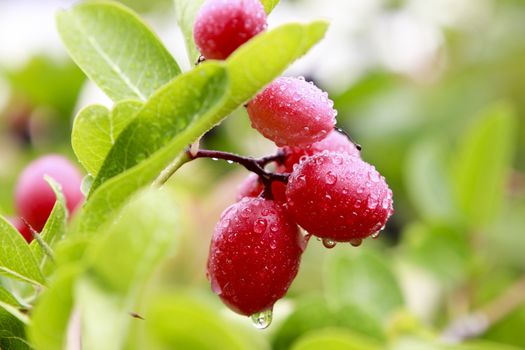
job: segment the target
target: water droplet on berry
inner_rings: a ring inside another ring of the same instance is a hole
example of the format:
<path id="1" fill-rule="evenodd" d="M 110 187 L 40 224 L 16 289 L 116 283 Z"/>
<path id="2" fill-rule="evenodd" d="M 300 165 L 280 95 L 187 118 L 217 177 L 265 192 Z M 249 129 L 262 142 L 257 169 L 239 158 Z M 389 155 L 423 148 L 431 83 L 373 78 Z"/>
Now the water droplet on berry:
<path id="1" fill-rule="evenodd" d="M 224 228 L 228 228 L 230 226 L 230 222 L 232 222 L 228 219 L 225 219 L 222 223 L 222 227 Z"/>
<path id="2" fill-rule="evenodd" d="M 217 280 L 216 279 L 212 277 L 211 280 L 211 286 L 213 293 L 219 296 L 222 294 L 222 289 L 219 284 Z"/>
<path id="3" fill-rule="evenodd" d="M 367 205 L 369 209 L 373 209 L 372 210 L 376 208 L 378 204 L 377 200 L 376 200 L 373 198 L 369 198 L 368 203 L 368 205 Z"/>
<path id="4" fill-rule="evenodd" d="M 361 207 L 362 201 L 360 200 L 356 200 L 355 204 L 354 202 L 354 207 L 357 209 Z"/>
<path id="5" fill-rule="evenodd" d="M 262 211 L 262 215 L 264 216 L 268 216 L 270 213 L 271 212 L 267 209 L 263 209 Z"/>
<path id="6" fill-rule="evenodd" d="M 251 317 L 252 322 L 254 326 L 258 329 L 265 329 L 271 324 L 273 316 L 273 312 L 272 309 L 268 309 L 254 314 Z"/>
<path id="7" fill-rule="evenodd" d="M 326 238 L 325 237 L 322 241 L 323 244 L 325 248 L 331 249 L 335 247 L 337 243 L 333 240 Z"/>
<path id="8" fill-rule="evenodd" d="M 274 224 L 273 223 L 270 227 L 270 230 L 275 233 L 275 231 L 276 233 L 279 229 L 278 225 Z"/>
<path id="9" fill-rule="evenodd" d="M 334 185 L 337 181 L 337 177 L 333 172 L 329 171 L 326 175 L 325 179 L 326 183 L 330 185 Z"/>
<path id="10" fill-rule="evenodd" d="M 374 239 L 377 239 L 380 235 L 381 231 L 378 231 L 374 233 L 370 236 Z"/>
<path id="11" fill-rule="evenodd" d="M 358 194 L 362 194 L 364 191 L 364 189 L 361 185 L 359 188 L 358 186 L 357 192 Z"/>
<path id="12" fill-rule="evenodd" d="M 305 132 L 309 132 L 310 130 L 310 128 L 306 126 L 303 128 Z"/>
<path id="13" fill-rule="evenodd" d="M 350 244 L 355 247 L 359 247 L 362 243 L 362 239 L 354 239 L 349 241 Z"/>
<path id="14" fill-rule="evenodd" d="M 302 96 L 296 93 L 295 95 L 294 93 L 293 99 L 295 102 L 299 102 L 302 98 Z"/>
<path id="15" fill-rule="evenodd" d="M 82 194 L 87 197 L 89 193 L 94 180 L 95 179 L 93 175 L 89 174 L 82 179 L 81 186 L 81 190 Z"/>
<path id="16" fill-rule="evenodd" d="M 368 175 L 370 179 L 371 180 L 373 181 L 371 182 L 378 183 L 380 180 L 380 178 L 378 173 L 374 171 L 373 171 L 368 174 Z"/>
<path id="17" fill-rule="evenodd" d="M 264 219 L 257 219 L 254 224 L 253 231 L 254 229 L 254 232 L 259 234 L 263 233 L 266 229 L 267 225 L 267 221 Z"/>

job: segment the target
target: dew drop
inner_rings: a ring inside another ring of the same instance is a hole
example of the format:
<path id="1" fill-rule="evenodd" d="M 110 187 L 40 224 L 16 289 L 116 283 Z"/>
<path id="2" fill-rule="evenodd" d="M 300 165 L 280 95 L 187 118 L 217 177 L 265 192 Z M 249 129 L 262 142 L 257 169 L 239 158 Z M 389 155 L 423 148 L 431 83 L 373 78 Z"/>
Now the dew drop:
<path id="1" fill-rule="evenodd" d="M 362 203 L 361 200 L 356 200 L 355 204 L 354 202 L 354 206 L 356 209 L 360 208 Z"/>
<path id="2" fill-rule="evenodd" d="M 338 243 L 333 240 L 326 238 L 322 239 L 322 241 L 325 248 L 330 249 L 334 248 L 336 245 Z"/>
<path id="3" fill-rule="evenodd" d="M 254 232 L 259 234 L 263 233 L 266 229 L 267 225 L 267 221 L 264 219 L 257 219 L 254 224 L 253 231 L 254 229 Z"/>
<path id="4" fill-rule="evenodd" d="M 223 224 L 221 224 L 224 229 L 225 227 L 225 229 L 229 227 L 231 222 L 229 219 L 225 219 L 222 223 Z"/>
<path id="5" fill-rule="evenodd" d="M 273 316 L 273 312 L 272 309 L 268 309 L 254 314 L 250 317 L 255 328 L 260 329 L 260 330 L 265 329 L 271 324 Z"/>
<path id="6" fill-rule="evenodd" d="M 349 241 L 350 244 L 355 247 L 359 247 L 362 243 L 362 239 L 354 239 Z"/>
<path id="7" fill-rule="evenodd" d="M 373 239 L 377 239 L 380 235 L 381 232 L 379 231 L 376 232 L 371 235 L 371 236 Z"/>
<path id="8" fill-rule="evenodd" d="M 277 224 L 273 224 L 270 226 L 270 230 L 275 233 L 276 232 L 280 229 L 279 228 Z"/>
<path id="9" fill-rule="evenodd" d="M 219 159 L 215 157 L 210 158 L 214 161 L 218 161 Z"/>
<path id="10" fill-rule="evenodd" d="M 337 181 L 337 177 L 333 172 L 329 171 L 326 175 L 325 179 L 326 183 L 330 185 L 334 185 Z"/>
<path id="11" fill-rule="evenodd" d="M 227 160 L 228 165 L 229 164 L 233 164 L 235 162 L 231 160 Z"/>

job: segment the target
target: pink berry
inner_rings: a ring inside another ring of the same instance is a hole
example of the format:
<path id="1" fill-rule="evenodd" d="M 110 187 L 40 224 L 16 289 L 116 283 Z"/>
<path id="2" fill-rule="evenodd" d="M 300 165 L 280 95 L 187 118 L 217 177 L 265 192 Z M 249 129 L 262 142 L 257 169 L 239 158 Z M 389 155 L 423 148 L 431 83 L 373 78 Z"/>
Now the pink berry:
<path id="1" fill-rule="evenodd" d="M 215 229 L 210 248 L 208 263 L 208 274 L 214 293 L 218 295 L 227 306 L 237 313 L 248 316 L 271 309 L 276 301 L 284 296 L 298 271 L 301 255 L 304 248 L 304 240 L 295 224 L 289 217 L 281 205 L 274 201 L 265 199 L 260 198 L 246 198 L 232 205 L 224 211 Z"/>
<path id="2" fill-rule="evenodd" d="M 298 165 L 290 177 L 287 189 L 288 210 L 300 226 L 310 233 L 318 237 L 337 242 L 355 242 L 372 235 L 381 230 L 393 212 L 392 193 L 382 176 L 377 172 L 375 168 L 357 157 L 342 153 L 324 152 L 310 157 Z"/>
<path id="3" fill-rule="evenodd" d="M 267 138 L 273 141 L 279 146 L 304 146 L 322 140 L 334 129 L 336 112 L 333 108 L 333 102 L 328 99 L 328 95 L 314 85 L 301 78 L 280 77 L 269 85 L 249 103 L 247 109 L 253 127 Z"/>
<path id="4" fill-rule="evenodd" d="M 20 217 L 13 217 L 8 219 L 13 226 L 15 227 L 28 243 L 29 243 L 33 240 L 33 236 L 31 230 Z"/>
<path id="5" fill-rule="evenodd" d="M 198 13 L 195 22 L 193 32 L 195 42 L 201 53 L 206 59 L 217 59 L 221 60 L 225 59 L 240 46 L 266 28 L 266 14 L 260 0 L 208 0 L 201 8 Z"/>
<path id="6" fill-rule="evenodd" d="M 261 195 L 264 189 L 264 186 L 259 176 L 255 173 L 251 173 L 241 184 L 239 187 L 238 192 L 236 199 L 238 201 L 246 197 L 257 197 Z M 286 198 L 285 194 L 286 186 L 284 183 L 277 181 L 272 181 L 272 191 L 273 199 L 281 203 L 286 202 Z"/>
<path id="7" fill-rule="evenodd" d="M 25 168 L 19 178 L 15 191 L 15 202 L 18 213 L 25 220 L 38 232 L 42 230 L 51 212 L 56 201 L 56 197 L 49 184 L 45 181 L 44 176 L 46 175 L 54 179 L 57 183 L 61 185 L 69 212 L 72 214 L 83 199 L 83 196 L 80 189 L 82 180 L 82 175 L 74 165 L 67 159 L 59 155 L 49 155 L 40 158 L 34 161 Z"/>
<path id="8" fill-rule="evenodd" d="M 350 141 L 347 136 L 337 131 L 333 130 L 328 135 L 328 136 L 320 141 L 308 145 L 303 147 L 296 147 L 286 146 L 281 149 L 285 155 L 285 160 L 284 164 L 287 172 L 293 172 L 293 165 L 299 164 L 301 160 L 318 153 L 322 153 L 324 151 L 343 153 L 360 157 L 360 151 L 356 148 L 355 144 Z"/>

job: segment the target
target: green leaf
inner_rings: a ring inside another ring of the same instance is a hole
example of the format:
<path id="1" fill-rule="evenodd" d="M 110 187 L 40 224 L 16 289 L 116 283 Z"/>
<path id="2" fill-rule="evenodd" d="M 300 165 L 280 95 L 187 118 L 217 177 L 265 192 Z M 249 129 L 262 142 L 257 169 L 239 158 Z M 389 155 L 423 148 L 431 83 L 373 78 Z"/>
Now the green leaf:
<path id="1" fill-rule="evenodd" d="M 31 323 L 28 330 L 29 339 L 36 349 L 57 350 L 61 350 L 65 348 L 66 334 L 74 303 L 73 298 L 73 287 L 77 277 L 82 270 L 78 264 L 71 264 L 59 270 L 50 286 L 39 297 L 32 314 Z"/>
<path id="2" fill-rule="evenodd" d="M 4 287 L 0 286 L 0 302 L 6 304 L 6 305 L 10 305 L 14 307 L 20 307 L 21 305 L 19 301 L 6 289 Z"/>
<path id="3" fill-rule="evenodd" d="M 142 106 L 141 102 L 129 100 L 118 102 L 111 112 L 105 107 L 100 105 L 91 105 L 81 110 L 75 119 L 72 132 L 72 145 L 75 153 L 80 162 L 91 175 L 96 176 L 106 157 L 109 151 L 114 144 L 123 129 L 131 122 L 138 111 Z"/>
<path id="4" fill-rule="evenodd" d="M 382 345 L 374 341 L 365 337 L 358 335 L 343 329 L 328 329 L 330 330 L 315 331 L 307 334 L 291 347 L 292 350 L 317 350 L 321 349 L 340 350 L 378 350 L 382 349 Z"/>
<path id="5" fill-rule="evenodd" d="M 218 91 L 211 91 L 212 96 L 204 96 L 208 101 L 192 100 L 184 103 L 207 105 L 210 109 L 193 118 L 183 131 L 172 140 L 162 149 L 145 161 L 122 174 L 109 180 L 93 193 L 84 208 L 82 215 L 78 219 L 80 232 L 93 232 L 111 216 L 113 211 L 124 203 L 135 191 L 151 183 L 169 163 L 183 151 L 186 146 L 190 144 L 223 119 L 236 108 L 240 106 L 284 71 L 287 66 L 296 59 L 300 57 L 323 36 L 328 26 L 325 22 L 314 22 L 310 24 L 289 24 L 259 35 L 238 50 L 226 61 L 226 65 L 231 84 L 225 101 Z M 217 67 L 219 63 L 207 62 L 198 67 Z M 190 79 L 185 74 L 172 82 L 176 87 L 178 79 Z M 227 84 L 225 80 L 219 89 L 226 89 Z M 123 168 L 111 170 L 110 174 Z M 109 168 L 115 167 L 108 163 Z M 199 109 L 197 105 L 192 109 Z M 188 75 L 194 74 L 192 70 Z"/>
<path id="6" fill-rule="evenodd" d="M 91 188 L 91 193 L 97 189 L 104 181 L 144 161 L 171 141 L 194 121 L 198 124 L 199 118 L 214 107 L 223 98 L 227 85 L 227 78 L 226 71 L 220 63 L 213 63 L 200 66 L 193 70 L 178 77 L 155 93 L 137 113 L 135 117 L 119 135 L 104 162 Z"/>
<path id="7" fill-rule="evenodd" d="M 185 40 L 189 60 L 190 64 L 194 64 L 197 60 L 200 54 L 195 45 L 193 37 L 193 28 L 196 16 L 200 8 L 205 1 L 206 0 L 174 0 L 175 13 L 178 25 L 182 32 Z"/>
<path id="8" fill-rule="evenodd" d="M 14 227 L 4 218 L 0 216 L 0 273 L 12 278 L 14 278 L 39 286 L 44 285 L 44 278 L 39 268 L 39 266 L 32 251 L 26 241 Z"/>
<path id="9" fill-rule="evenodd" d="M 29 322 L 27 315 L 21 312 L 20 309 L 23 305 L 7 290 L 4 287 L 0 286 L 0 309 L 2 309 L 9 313 L 20 321 L 26 324 Z"/>
<path id="10" fill-rule="evenodd" d="M 515 149 L 515 145 L 517 125 L 516 117 L 511 107 L 503 102 L 491 106 L 483 112 L 461 138 L 455 165 L 455 190 L 461 208 L 469 225 L 475 228 L 483 227 L 491 223 L 498 213 L 503 199 L 505 184 L 508 178 Z"/>
<path id="11" fill-rule="evenodd" d="M 232 350 L 265 349 L 264 343 L 260 342 L 256 334 L 246 337 L 234 323 L 225 319 L 214 309 L 193 297 L 173 294 L 168 296 L 156 296 L 152 299 L 145 317 L 147 321 L 147 331 L 157 343 L 167 349 L 183 349 L 204 350 L 227 349 Z M 202 330 L 205 330 L 205 336 L 203 336 Z"/>
<path id="12" fill-rule="evenodd" d="M 279 0 L 261 0 L 261 2 L 263 5 L 266 13 L 269 14 L 270 14 L 275 7 L 279 2 Z"/>
<path id="13" fill-rule="evenodd" d="M 72 58 L 85 73 L 92 80 L 115 101 L 126 99 L 135 99 L 146 101 L 153 92 L 179 74 L 180 69 L 175 61 L 154 33 L 141 20 L 138 16 L 124 6 L 110 2 L 87 2 L 74 6 L 71 10 L 59 12 L 57 16 L 57 26 L 63 41 Z"/>
<path id="14" fill-rule="evenodd" d="M 273 337 L 273 345 L 276 350 L 282 350 L 289 349 L 296 339 L 307 332 L 331 327 L 335 327 L 347 329 L 359 334 L 373 338 L 377 340 L 385 340 L 385 335 L 381 326 L 376 319 L 371 317 L 362 311 L 359 306 L 349 304 L 333 309 L 329 308 L 325 299 L 321 297 L 313 297 L 303 300 L 298 303 L 293 311 L 284 321 L 277 330 Z"/>
<path id="15" fill-rule="evenodd" d="M 88 269 L 77 286 L 76 299 L 80 310 L 83 327 L 83 342 L 86 349 L 120 349 L 126 337 L 128 328 L 133 318 L 128 314 L 135 310 L 140 293 L 158 265 L 170 253 L 179 233 L 178 224 L 178 208 L 174 200 L 167 192 L 152 189 L 142 193 L 122 210 L 118 219 L 99 240 L 95 241 L 88 249 L 85 259 Z M 100 314 L 104 315 L 102 320 Z"/>
<path id="16" fill-rule="evenodd" d="M 0 349 L 18 350 L 22 350 L 31 349 L 29 345 L 25 340 L 25 335 L 24 324 L 19 320 L 2 308 L 0 306 Z"/>
<path id="17" fill-rule="evenodd" d="M 53 190 L 57 199 L 53 208 L 40 235 L 41 240 L 49 247 L 52 247 L 55 243 L 63 238 L 66 232 L 68 213 L 64 196 L 61 191 L 61 185 L 51 178 L 47 177 L 45 179 Z M 36 239 L 31 242 L 30 247 L 36 259 L 40 264 L 41 269 L 43 269 L 48 258 L 46 253 L 40 243 Z"/>
<path id="18" fill-rule="evenodd" d="M 365 311 L 379 320 L 385 320 L 388 315 L 404 306 L 404 300 L 397 280 L 389 264 L 378 253 L 360 248 L 359 253 L 338 251 L 327 260 L 325 276 L 327 299 L 336 308 L 348 304 L 357 304 Z"/>

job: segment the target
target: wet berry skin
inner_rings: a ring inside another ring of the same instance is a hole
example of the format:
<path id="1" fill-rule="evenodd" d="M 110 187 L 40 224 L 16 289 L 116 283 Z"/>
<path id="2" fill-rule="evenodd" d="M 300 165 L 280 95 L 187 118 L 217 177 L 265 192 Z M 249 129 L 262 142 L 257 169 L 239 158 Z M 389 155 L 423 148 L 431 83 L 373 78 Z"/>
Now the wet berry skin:
<path id="1" fill-rule="evenodd" d="M 246 197 L 257 197 L 261 195 L 264 189 L 264 186 L 258 175 L 252 172 L 239 186 L 237 195 L 236 200 L 239 201 Z M 281 203 L 286 202 L 285 191 L 287 186 L 283 183 L 278 181 L 272 181 L 272 191 L 273 199 Z M 281 171 L 276 171 L 279 173 Z"/>
<path id="2" fill-rule="evenodd" d="M 13 217 L 8 219 L 10 223 L 14 226 L 23 237 L 26 241 L 27 243 L 31 243 L 33 239 L 33 237 L 32 233 L 30 229 L 24 222 L 21 218 L 17 217 Z"/>
<path id="3" fill-rule="evenodd" d="M 333 108 L 333 102 L 328 99 L 328 95 L 311 83 L 307 82 L 304 78 L 280 77 L 275 80 L 250 102 L 247 107 L 252 126 L 267 138 L 273 141 L 279 146 L 304 146 L 322 140 L 334 129 L 336 112 Z"/>
<path id="4" fill-rule="evenodd" d="M 382 176 L 370 165 L 358 157 L 342 153 L 324 152 L 310 157 L 298 165 L 290 177 L 286 193 L 289 212 L 300 226 L 313 235 L 339 242 L 349 242 L 365 238 L 381 230 L 393 212 L 392 193 Z"/>
<path id="5" fill-rule="evenodd" d="M 303 147 L 296 147 L 286 146 L 281 148 L 281 150 L 285 155 L 284 165 L 287 172 L 293 172 L 293 165 L 300 163 L 301 159 L 304 159 L 309 156 L 327 151 L 342 153 L 346 153 L 350 155 L 360 156 L 360 152 L 353 143 L 349 140 L 347 136 L 333 129 L 328 135 L 328 136 L 320 141 L 308 145 Z"/>
<path id="6" fill-rule="evenodd" d="M 221 60 L 225 59 L 240 46 L 266 28 L 266 14 L 260 0 L 208 0 L 201 8 L 198 13 L 195 22 L 193 30 L 194 40 L 202 55 L 207 59 L 217 59 Z"/>
<path id="7" fill-rule="evenodd" d="M 72 213 L 83 200 L 83 195 L 80 191 L 82 176 L 78 169 L 67 159 L 59 155 L 47 155 L 36 160 L 31 163 L 24 169 L 19 178 L 15 190 L 15 204 L 19 216 L 24 219 L 38 232 L 42 230 L 51 212 L 56 201 L 56 197 L 50 185 L 45 181 L 44 176 L 46 175 L 54 179 L 57 183 L 61 185 L 69 212 Z"/>
<path id="8" fill-rule="evenodd" d="M 301 255 L 304 248 L 304 240 L 296 225 L 289 217 L 281 205 L 275 201 L 259 198 L 245 198 L 227 208 L 223 213 L 216 227 L 211 243 L 208 261 L 208 277 L 211 283 L 212 289 L 230 309 L 240 314 L 249 316 L 259 312 L 271 309 L 276 301 L 284 296 L 298 271 Z"/>

